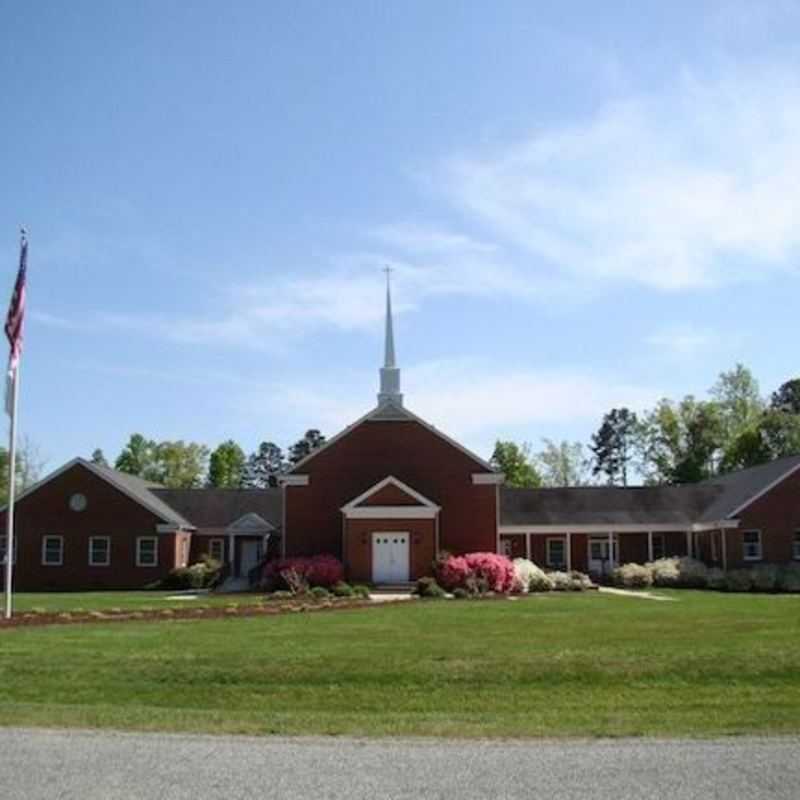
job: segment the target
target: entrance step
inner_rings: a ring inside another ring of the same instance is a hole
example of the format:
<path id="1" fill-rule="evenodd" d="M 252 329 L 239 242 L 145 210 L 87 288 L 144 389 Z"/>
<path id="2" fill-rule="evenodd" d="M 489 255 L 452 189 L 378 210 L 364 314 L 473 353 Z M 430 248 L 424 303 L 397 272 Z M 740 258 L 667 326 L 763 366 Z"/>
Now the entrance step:
<path id="1" fill-rule="evenodd" d="M 416 584 L 412 582 L 406 582 L 408 583 L 376 584 L 371 590 L 371 594 L 409 594 L 415 589 Z"/>

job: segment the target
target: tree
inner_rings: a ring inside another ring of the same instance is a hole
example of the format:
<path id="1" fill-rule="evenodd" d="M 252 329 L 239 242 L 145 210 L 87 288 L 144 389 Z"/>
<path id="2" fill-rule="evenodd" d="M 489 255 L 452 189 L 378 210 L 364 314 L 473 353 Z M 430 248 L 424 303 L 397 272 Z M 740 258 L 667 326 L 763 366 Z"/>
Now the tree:
<path id="1" fill-rule="evenodd" d="M 17 445 L 15 479 L 15 495 L 27 490 L 41 479 L 45 461 L 41 456 L 37 445 L 27 436 L 23 436 Z M 7 503 L 9 492 L 9 453 L 7 448 L 0 446 L 0 502 Z"/>
<path id="2" fill-rule="evenodd" d="M 179 440 L 161 442 L 156 447 L 156 472 L 154 480 L 169 488 L 195 488 L 200 486 L 205 475 L 209 452 L 205 445 Z"/>
<path id="3" fill-rule="evenodd" d="M 91 463 L 99 466 L 108 467 L 109 465 L 103 453 L 102 449 L 98 448 L 93 451 L 90 459 Z"/>
<path id="4" fill-rule="evenodd" d="M 726 452 L 720 466 L 721 472 L 750 467 L 789 455 L 800 453 L 800 415 L 789 413 L 773 408 L 764 411 L 755 425 L 741 433 Z"/>
<path id="5" fill-rule="evenodd" d="M 157 471 L 156 459 L 157 444 L 153 440 L 149 440 L 139 433 L 131 434 L 130 439 L 115 462 L 115 469 L 147 479 L 155 480 L 154 475 Z"/>
<path id="6" fill-rule="evenodd" d="M 318 429 L 309 429 L 300 440 L 290 447 L 289 452 L 289 460 L 292 465 L 296 464 L 316 449 L 325 443 L 325 438 Z"/>
<path id="7" fill-rule="evenodd" d="M 564 441 L 557 443 L 549 439 L 543 438 L 544 449 L 537 454 L 536 461 L 542 476 L 542 485 L 550 487 L 580 486 L 588 483 L 588 463 L 581 443 Z"/>
<path id="8" fill-rule="evenodd" d="M 647 483 L 688 483 L 702 480 L 714 474 L 716 462 L 724 440 L 724 428 L 718 404 L 712 401 L 698 401 L 690 394 L 678 403 L 663 398 L 654 409 L 645 416 L 641 431 L 641 446 Z"/>
<path id="9" fill-rule="evenodd" d="M 628 486 L 628 472 L 634 456 L 634 452 L 639 430 L 639 423 L 635 413 L 626 408 L 615 409 L 606 414 L 599 429 L 592 437 L 590 448 L 594 454 L 593 475 L 605 474 L 610 485 L 620 484 L 624 486 Z"/>
<path id="10" fill-rule="evenodd" d="M 246 456 L 241 447 L 232 440 L 228 440 L 221 444 L 211 453 L 208 474 L 208 485 L 219 488 L 239 488 L 243 485 Z"/>
<path id="11" fill-rule="evenodd" d="M 783 411 L 792 414 L 800 414 L 800 378 L 796 378 L 785 382 L 772 394 L 770 404 L 772 409 Z"/>
<path id="12" fill-rule="evenodd" d="M 733 369 L 720 374 L 717 381 L 711 389 L 710 394 L 717 404 L 722 430 L 722 441 L 723 461 L 727 451 L 741 434 L 755 426 L 764 407 L 764 403 L 760 395 L 758 382 L 744 365 L 737 363 Z"/>
<path id="13" fill-rule="evenodd" d="M 542 485 L 542 479 L 530 459 L 531 446 L 528 442 L 518 446 L 515 442 L 497 440 L 490 462 L 493 467 L 504 474 L 506 485 L 518 488 L 536 488 Z"/>
<path id="14" fill-rule="evenodd" d="M 262 442 L 256 451 L 249 456 L 245 469 L 244 484 L 251 488 L 260 488 L 277 487 L 281 475 L 286 471 L 287 465 L 283 450 L 273 442 Z"/>
<path id="15" fill-rule="evenodd" d="M 191 488 L 201 485 L 203 476 L 206 472 L 206 464 L 209 452 L 207 447 L 198 443 L 178 441 L 165 441 L 158 443 L 137 433 L 132 435 L 115 463 L 115 468 L 153 482 L 160 483 L 170 488 Z"/>

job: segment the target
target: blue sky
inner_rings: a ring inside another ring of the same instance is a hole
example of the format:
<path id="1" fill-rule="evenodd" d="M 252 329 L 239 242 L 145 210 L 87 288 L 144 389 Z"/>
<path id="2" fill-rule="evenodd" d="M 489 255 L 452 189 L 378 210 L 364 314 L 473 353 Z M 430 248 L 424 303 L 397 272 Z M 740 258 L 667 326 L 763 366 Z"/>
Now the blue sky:
<path id="1" fill-rule="evenodd" d="M 16 265 L 18 224 L 31 230 L 29 312 L 23 368 L 21 425 L 52 466 L 99 446 L 114 457 L 131 432 L 217 444 L 230 436 L 250 450 L 265 438 L 289 445 L 309 426 L 331 434 L 373 405 L 382 346 L 382 265 L 395 266 L 396 334 L 407 405 L 485 456 L 498 436 L 539 443 L 541 436 L 587 439 L 611 405 L 645 408 L 662 395 L 704 394 L 719 372 L 740 360 L 751 366 L 766 392 L 798 373 L 798 247 L 800 243 L 800 6 L 787 3 L 322 3 L 22 3 L 0 0 L 0 263 L 9 293 Z"/>

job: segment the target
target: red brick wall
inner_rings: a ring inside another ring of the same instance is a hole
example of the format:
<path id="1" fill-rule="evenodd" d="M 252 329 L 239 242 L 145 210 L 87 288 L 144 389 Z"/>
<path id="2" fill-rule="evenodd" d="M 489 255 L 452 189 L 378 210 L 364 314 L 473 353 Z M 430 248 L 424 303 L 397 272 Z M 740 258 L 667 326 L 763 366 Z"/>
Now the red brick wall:
<path id="1" fill-rule="evenodd" d="M 18 554 L 13 581 L 17 590 L 28 591 L 55 589 L 73 590 L 86 589 L 117 589 L 139 588 L 166 575 L 177 563 L 178 545 L 175 534 L 156 534 L 156 527 L 161 521 L 158 517 L 82 466 L 76 465 L 17 502 L 15 517 Z M 159 562 L 157 567 L 135 567 L 136 540 L 137 536 L 158 536 Z M 41 566 L 42 537 L 49 534 L 64 536 L 63 566 Z M 88 566 L 90 536 L 111 536 L 111 566 Z M 83 493 L 87 499 L 87 508 L 80 513 L 69 509 L 69 499 L 73 493 Z M 5 531 L 5 512 L 0 517 L 0 524 Z"/>
<path id="2" fill-rule="evenodd" d="M 287 555 L 307 555 L 328 552 L 341 557 L 342 525 L 341 507 L 389 475 L 394 476 L 442 507 L 440 515 L 440 547 L 456 553 L 496 550 L 496 487 L 492 485 L 473 485 L 472 473 L 486 471 L 484 467 L 416 421 L 368 422 L 358 426 L 304 465 L 299 473 L 309 475 L 309 486 L 287 486 L 285 490 L 286 536 Z"/>
<path id="3" fill-rule="evenodd" d="M 435 556 L 435 519 L 392 520 L 350 519 L 346 521 L 344 553 L 344 559 L 348 569 L 348 576 L 352 581 L 372 582 L 372 534 L 376 532 L 410 532 L 410 577 L 412 581 L 424 576 L 432 574 L 432 563 Z"/>
<path id="4" fill-rule="evenodd" d="M 742 560 L 742 531 L 754 529 L 761 531 L 763 561 L 776 563 L 792 561 L 792 545 L 794 532 L 800 529 L 800 472 L 796 472 L 748 507 L 738 516 L 739 522 L 739 529 L 727 531 L 726 541 L 728 567 L 749 566 L 756 562 Z"/>
<path id="5" fill-rule="evenodd" d="M 367 506 L 396 506 L 419 505 L 419 501 L 405 492 L 400 488 L 393 484 L 389 484 L 369 497 L 360 505 Z"/>

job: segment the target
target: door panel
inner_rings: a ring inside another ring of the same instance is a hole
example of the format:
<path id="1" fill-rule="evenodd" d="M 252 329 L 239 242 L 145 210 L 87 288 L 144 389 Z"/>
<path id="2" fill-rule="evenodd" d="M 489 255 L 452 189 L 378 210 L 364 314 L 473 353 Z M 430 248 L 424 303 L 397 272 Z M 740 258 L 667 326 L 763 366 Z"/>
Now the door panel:
<path id="1" fill-rule="evenodd" d="M 410 535 L 405 532 L 384 532 L 373 534 L 372 548 L 373 576 L 373 583 L 403 583 L 409 581 L 409 563 Z"/>

